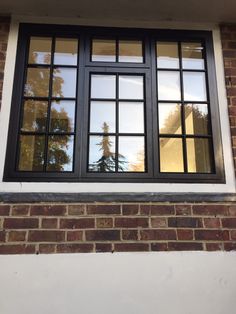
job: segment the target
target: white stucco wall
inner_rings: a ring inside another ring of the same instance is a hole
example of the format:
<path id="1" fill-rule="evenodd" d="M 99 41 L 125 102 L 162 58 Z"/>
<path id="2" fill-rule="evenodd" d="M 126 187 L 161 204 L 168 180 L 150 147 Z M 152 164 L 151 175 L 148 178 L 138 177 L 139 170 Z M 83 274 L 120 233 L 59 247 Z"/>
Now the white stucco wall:
<path id="1" fill-rule="evenodd" d="M 0 256 L 0 314 L 7 314 L 95 314 L 214 314 L 236 314 L 236 253 L 216 252 L 212 253 L 200 252 L 177 252 L 163 253 L 112 253 L 92 254 L 37 255 Z"/>

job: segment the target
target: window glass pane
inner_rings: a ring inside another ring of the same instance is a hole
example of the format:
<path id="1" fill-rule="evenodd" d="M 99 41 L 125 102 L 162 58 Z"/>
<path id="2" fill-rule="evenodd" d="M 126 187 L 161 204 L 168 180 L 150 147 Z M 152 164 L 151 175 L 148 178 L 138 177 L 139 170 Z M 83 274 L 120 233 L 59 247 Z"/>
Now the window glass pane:
<path id="1" fill-rule="evenodd" d="M 20 138 L 20 146 L 19 161 L 18 170 L 23 171 L 43 171 L 44 159 L 44 155 L 45 137 L 36 135 L 37 136 L 27 135 L 21 135 Z"/>
<path id="2" fill-rule="evenodd" d="M 31 37 L 30 39 L 29 56 L 28 63 L 33 64 L 50 64 L 51 60 L 51 38 L 35 37 Z"/>
<path id="3" fill-rule="evenodd" d="M 178 138 L 160 138 L 160 171 L 163 172 L 184 172 L 183 158 L 183 154 L 182 139 Z"/>
<path id="4" fill-rule="evenodd" d="M 54 64 L 67 65 L 76 65 L 77 63 L 78 39 L 62 38 L 57 38 L 56 41 L 55 45 Z"/>
<path id="5" fill-rule="evenodd" d="M 179 68 L 179 60 L 178 49 L 178 45 L 177 43 L 169 42 L 157 42 L 156 46 L 157 56 L 157 67 L 160 68 Z"/>
<path id="6" fill-rule="evenodd" d="M 145 152 L 144 137 L 142 136 L 120 136 L 119 139 L 119 143 L 118 164 L 118 171 L 121 172 L 144 172 L 145 170 Z"/>
<path id="7" fill-rule="evenodd" d="M 120 102 L 119 105 L 119 132 L 124 133 L 143 133 L 144 131 L 144 106 L 142 102 Z"/>
<path id="8" fill-rule="evenodd" d="M 27 75 L 27 80 L 25 86 L 24 92 L 25 96 L 38 97 L 48 97 L 49 89 L 49 69 L 37 68 L 28 68 Z"/>
<path id="9" fill-rule="evenodd" d="M 110 99 L 108 98 L 114 99 L 116 96 L 116 76 L 114 75 L 99 75 L 93 74 L 91 77 L 91 98 L 101 98 Z"/>
<path id="10" fill-rule="evenodd" d="M 185 121 L 186 133 L 189 134 L 208 134 L 208 108 L 207 104 L 188 104 L 184 106 L 185 110 Z"/>
<path id="11" fill-rule="evenodd" d="M 212 168 L 210 154 L 210 144 L 208 139 L 199 138 L 195 138 L 193 139 L 187 139 L 187 152 L 188 168 L 188 172 L 211 173 L 212 172 Z"/>
<path id="12" fill-rule="evenodd" d="M 89 171 L 94 172 L 114 172 L 116 163 L 115 156 L 115 137 L 113 136 L 107 136 L 103 135 L 105 136 L 90 136 L 89 147 Z"/>
<path id="13" fill-rule="evenodd" d="M 182 43 L 182 65 L 184 69 L 204 69 L 203 49 L 202 44 L 200 43 Z"/>
<path id="14" fill-rule="evenodd" d="M 23 131 L 38 132 L 44 132 L 46 127 L 47 115 L 48 106 L 48 102 L 44 101 L 43 101 L 28 100 L 24 102 L 24 105 L 23 118 L 21 130 Z"/>
<path id="15" fill-rule="evenodd" d="M 175 100 L 177 101 L 181 99 L 180 84 L 180 77 L 179 72 L 165 71 L 158 71 L 158 99 L 161 100 Z"/>
<path id="16" fill-rule="evenodd" d="M 115 132 L 115 115 L 116 109 L 115 102 L 105 101 L 91 101 L 90 116 L 90 132 L 99 132 L 108 133 Z"/>
<path id="17" fill-rule="evenodd" d="M 125 76 L 121 75 L 119 77 L 119 98 L 122 99 L 143 99 L 144 88 L 143 83 L 143 76 L 133 76 L 129 75 Z"/>
<path id="18" fill-rule="evenodd" d="M 74 140 L 74 136 L 68 135 L 52 135 L 54 136 L 49 136 L 48 141 L 48 156 L 47 171 L 72 171 L 73 167 L 73 152 Z"/>
<path id="19" fill-rule="evenodd" d="M 53 97 L 70 97 L 74 98 L 76 94 L 76 69 L 62 68 L 55 68 L 53 72 Z"/>
<path id="20" fill-rule="evenodd" d="M 159 104 L 159 132 L 163 134 L 180 134 L 182 133 L 181 114 L 181 105 L 177 104 L 170 104 L 164 103 L 166 104 Z"/>
<path id="21" fill-rule="evenodd" d="M 125 62 L 142 63 L 143 61 L 142 41 L 121 40 L 120 40 L 119 43 L 119 62 Z"/>
<path id="22" fill-rule="evenodd" d="M 95 39 L 93 40 L 92 41 L 92 61 L 115 62 L 116 60 L 116 42 L 117 41 L 113 40 Z"/>
<path id="23" fill-rule="evenodd" d="M 183 75 L 184 95 L 184 100 L 187 101 L 206 101 L 207 99 L 206 90 L 205 73 L 189 72 L 184 72 Z"/>
<path id="24" fill-rule="evenodd" d="M 74 132 L 75 109 L 75 102 L 73 101 L 52 101 L 51 105 L 50 124 L 50 131 L 53 132 Z"/>

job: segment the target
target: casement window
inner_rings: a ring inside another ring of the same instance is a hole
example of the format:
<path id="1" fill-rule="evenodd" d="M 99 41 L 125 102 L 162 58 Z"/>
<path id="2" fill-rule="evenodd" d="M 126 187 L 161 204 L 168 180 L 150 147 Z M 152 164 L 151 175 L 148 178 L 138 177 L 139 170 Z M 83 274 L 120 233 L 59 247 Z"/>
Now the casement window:
<path id="1" fill-rule="evenodd" d="M 224 175 L 213 51 L 211 32 L 203 31 L 151 30 L 83 27 L 50 25 L 24 24 L 20 26 L 9 132 L 4 179 L 8 181 L 86 181 L 103 182 L 224 182 Z"/>

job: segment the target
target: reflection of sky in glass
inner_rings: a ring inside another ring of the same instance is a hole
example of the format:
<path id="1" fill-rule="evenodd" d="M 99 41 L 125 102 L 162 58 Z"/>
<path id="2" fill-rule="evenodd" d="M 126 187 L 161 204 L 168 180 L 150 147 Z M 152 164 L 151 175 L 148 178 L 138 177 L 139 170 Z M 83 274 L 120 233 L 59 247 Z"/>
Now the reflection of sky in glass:
<path id="1" fill-rule="evenodd" d="M 91 77 L 91 98 L 112 98 L 114 99 L 116 95 L 115 87 L 116 85 L 116 76 L 114 75 L 99 75 L 93 74 Z"/>
<path id="2" fill-rule="evenodd" d="M 144 131 L 144 120 L 143 103 L 141 102 L 120 102 L 119 105 L 119 132 L 124 133 L 143 133 Z"/>
<path id="3" fill-rule="evenodd" d="M 159 104 L 159 127 L 160 133 L 166 133 L 179 134 L 182 132 L 181 127 L 181 106 L 177 104 L 170 104 L 164 103 L 166 104 Z"/>
<path id="4" fill-rule="evenodd" d="M 90 123 L 90 132 L 104 132 L 103 127 L 105 122 L 108 127 L 108 132 L 115 132 L 115 102 L 106 101 L 100 102 L 102 101 L 91 101 Z"/>
<path id="5" fill-rule="evenodd" d="M 51 106 L 51 117 L 50 115 L 51 120 L 53 119 L 57 119 L 61 120 L 64 119 L 68 120 L 68 124 L 67 122 L 68 127 L 67 130 L 52 130 L 51 128 L 51 131 L 62 131 L 73 132 L 74 130 L 75 110 L 75 102 L 73 101 L 52 101 Z"/>
<path id="6" fill-rule="evenodd" d="M 53 135 L 55 136 L 49 136 L 49 150 L 48 154 L 50 157 L 50 148 L 58 147 L 58 149 L 64 151 L 67 155 L 69 158 L 69 162 L 66 164 L 64 164 L 60 163 L 61 168 L 62 170 L 60 171 L 72 171 L 73 167 L 73 158 L 74 140 L 74 136 L 58 136 Z M 67 145 L 60 145 L 60 139 L 64 139 L 65 138 L 67 139 L 66 144 Z M 51 164 L 53 167 L 53 163 L 50 163 L 50 165 L 48 165 L 49 168 Z M 50 171 L 50 169 L 47 170 Z"/>
<path id="7" fill-rule="evenodd" d="M 56 40 L 55 49 L 54 60 L 54 64 L 69 65 L 76 65 L 77 63 L 77 54 L 78 44 L 78 40 L 74 39 L 62 38 L 57 38 Z"/>
<path id="8" fill-rule="evenodd" d="M 54 70 L 53 77 L 53 96 L 56 97 L 75 97 L 76 89 L 76 69 L 62 68 L 57 68 Z M 61 80 L 61 87 L 58 91 L 57 89 L 57 81 Z"/>
<path id="9" fill-rule="evenodd" d="M 143 99 L 143 76 L 126 76 L 120 75 L 119 78 L 119 98 L 122 99 Z"/>
<path id="10" fill-rule="evenodd" d="M 184 72 L 183 75 L 184 95 L 184 100 L 187 101 L 207 101 L 206 90 L 205 73 L 189 72 Z"/>
<path id="11" fill-rule="evenodd" d="M 103 155 L 103 149 L 101 143 L 104 138 L 108 138 L 104 136 L 90 136 L 89 147 L 89 167 L 91 171 L 96 171 L 96 165 L 99 160 Z M 110 153 L 116 154 L 115 153 L 115 137 L 113 136 L 108 136 L 110 145 Z M 95 169 L 92 167 L 95 166 Z"/>
<path id="12" fill-rule="evenodd" d="M 157 67 L 160 68 L 179 68 L 178 48 L 178 47 L 177 43 L 167 42 L 158 42 L 157 45 Z"/>
<path id="13" fill-rule="evenodd" d="M 120 162 L 125 161 L 122 165 L 123 171 L 139 171 L 143 172 L 144 170 L 144 137 L 142 136 L 131 136 L 133 137 L 125 136 L 120 136 L 119 139 L 119 158 Z M 123 156 L 124 158 L 121 157 Z"/>
<path id="14" fill-rule="evenodd" d="M 180 76 L 179 72 L 163 71 L 158 71 L 158 96 L 159 100 L 179 100 L 181 99 L 180 88 Z"/>

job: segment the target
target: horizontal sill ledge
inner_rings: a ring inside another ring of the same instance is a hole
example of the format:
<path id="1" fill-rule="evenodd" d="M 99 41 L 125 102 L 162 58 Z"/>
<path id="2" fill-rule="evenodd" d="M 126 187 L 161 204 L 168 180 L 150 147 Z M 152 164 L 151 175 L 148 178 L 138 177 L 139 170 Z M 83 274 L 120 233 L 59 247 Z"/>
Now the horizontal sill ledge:
<path id="1" fill-rule="evenodd" d="M 202 202 L 209 202 L 213 203 L 218 202 L 236 202 L 236 193 L 0 193 L 0 202 L 5 203 L 26 203 L 49 202 L 62 202 L 71 203 L 84 202 L 88 203 L 95 202 L 120 202 L 124 203 L 149 202 L 172 202 L 183 203 L 187 202 L 191 203 Z"/>

